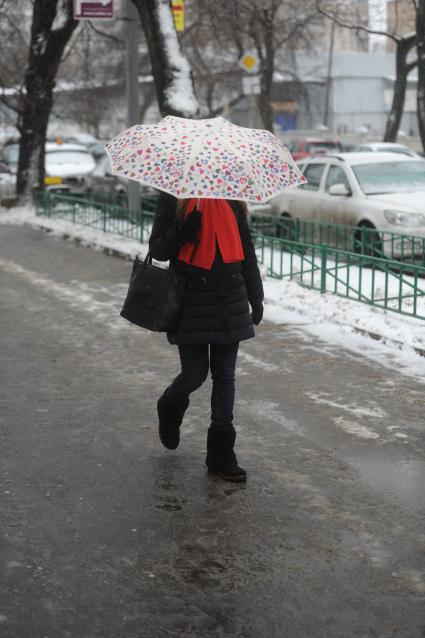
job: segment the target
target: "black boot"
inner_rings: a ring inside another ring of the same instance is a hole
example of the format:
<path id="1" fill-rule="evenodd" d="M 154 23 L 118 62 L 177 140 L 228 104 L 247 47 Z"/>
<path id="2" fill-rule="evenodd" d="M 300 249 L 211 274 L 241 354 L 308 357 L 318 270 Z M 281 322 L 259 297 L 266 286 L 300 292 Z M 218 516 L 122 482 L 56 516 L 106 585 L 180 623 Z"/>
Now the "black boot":
<path id="1" fill-rule="evenodd" d="M 157 403 L 157 408 L 159 420 L 159 436 L 162 443 L 165 448 L 172 450 L 176 449 L 178 447 L 180 440 L 180 429 L 186 409 L 188 408 L 189 402 L 188 398 L 182 402 L 175 402 L 169 399 L 168 399 L 165 392 L 159 399 Z"/>
<path id="2" fill-rule="evenodd" d="M 242 482 L 246 481 L 247 477 L 246 471 L 238 466 L 234 448 L 236 433 L 234 430 L 226 430 L 210 427 L 208 431 L 206 463 L 210 472 L 220 475 L 225 480 L 236 482 Z"/>

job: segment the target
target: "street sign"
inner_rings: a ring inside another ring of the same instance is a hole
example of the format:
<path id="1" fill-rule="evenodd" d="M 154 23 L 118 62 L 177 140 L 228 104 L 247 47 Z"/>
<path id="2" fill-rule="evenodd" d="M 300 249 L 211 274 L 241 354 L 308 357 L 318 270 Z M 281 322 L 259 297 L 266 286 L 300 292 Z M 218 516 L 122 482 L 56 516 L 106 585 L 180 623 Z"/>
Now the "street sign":
<path id="1" fill-rule="evenodd" d="M 249 73 L 257 73 L 259 65 L 259 59 L 255 52 L 251 51 L 245 53 L 238 61 L 239 66 Z"/>
<path id="2" fill-rule="evenodd" d="M 243 76 L 242 79 L 242 89 L 244 95 L 257 95 L 261 93 L 260 77 L 256 76 Z"/>
<path id="3" fill-rule="evenodd" d="M 185 13 L 184 0 L 173 0 L 171 4 L 172 11 L 174 22 L 175 28 L 177 32 L 183 32 L 185 28 Z"/>
<path id="4" fill-rule="evenodd" d="M 110 20 L 114 18 L 114 4 L 113 0 L 74 0 L 74 19 L 81 20 L 87 19 L 88 20 Z"/>

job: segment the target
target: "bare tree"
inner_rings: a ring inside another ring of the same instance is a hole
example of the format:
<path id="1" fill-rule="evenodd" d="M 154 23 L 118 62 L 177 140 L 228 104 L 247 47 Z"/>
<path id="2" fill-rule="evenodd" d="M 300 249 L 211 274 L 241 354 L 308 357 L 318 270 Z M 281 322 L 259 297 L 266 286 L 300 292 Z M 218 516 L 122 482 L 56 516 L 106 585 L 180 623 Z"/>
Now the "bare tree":
<path id="1" fill-rule="evenodd" d="M 334 4 L 333 10 L 329 10 L 322 0 L 317 0 L 316 6 L 319 12 L 341 27 L 357 31 L 362 31 L 366 33 L 383 36 L 393 41 L 396 49 L 396 70 L 394 86 L 393 98 L 390 112 L 388 116 L 384 136 L 384 142 L 394 142 L 396 141 L 404 108 L 408 75 L 413 68 L 417 65 L 417 60 L 408 61 L 408 56 L 415 46 L 416 38 L 416 34 L 410 34 L 405 36 L 399 35 L 391 31 L 375 30 L 361 24 L 339 17 L 340 13 Z"/>
<path id="2" fill-rule="evenodd" d="M 73 17 L 73 0 L 34 0 L 30 44 L 24 82 L 24 89 L 20 97 L 18 108 L 19 113 L 17 126 L 21 136 L 17 180 L 17 196 L 28 194 L 35 182 L 43 189 L 45 170 L 45 141 L 49 117 L 51 111 L 56 74 L 65 48 L 78 24 Z"/>
<path id="3" fill-rule="evenodd" d="M 308 47 L 309 36 L 308 31 L 309 25 L 317 18 L 317 13 L 310 3 L 302 0 L 296 3 L 290 0 L 283 2 L 279 0 L 265 0 L 255 5 L 250 24 L 249 34 L 254 43 L 256 51 L 260 61 L 260 83 L 259 106 L 265 128 L 273 132 L 274 114 L 271 101 L 272 93 L 273 75 L 275 70 L 277 55 L 294 48 Z"/>
<path id="4" fill-rule="evenodd" d="M 12 115 L 14 125 L 18 108 L 18 96 L 22 92 L 24 76 L 23 71 L 26 65 L 30 36 L 30 29 L 31 25 L 29 11 L 29 7 L 6 1 L 0 3 L 0 56 L 1 60 L 0 77 L 0 101 Z"/>
<path id="5" fill-rule="evenodd" d="M 175 29 L 168 0 L 132 0 L 138 11 L 146 39 L 156 88 L 159 108 L 162 115 L 173 115 L 185 117 L 194 117 L 198 112 L 199 106 L 195 96 L 190 66 L 186 58 L 182 53 Z"/>
<path id="6" fill-rule="evenodd" d="M 415 0 L 417 39 L 416 37 L 417 47 L 418 77 L 417 104 L 417 111 L 419 131 L 423 148 L 425 151 L 425 0 Z"/>
<path id="7" fill-rule="evenodd" d="M 309 26 L 317 18 L 317 11 L 308 0 L 259 0 L 254 3 L 249 0 L 238 0 L 238 2 L 229 2 L 225 0 L 218 0 L 214 3 L 204 0 L 199 0 L 200 9 L 209 19 L 209 40 L 221 49 L 233 55 L 233 67 L 237 69 L 237 61 L 245 51 L 254 50 L 259 61 L 258 73 L 260 84 L 258 103 L 264 127 L 271 131 L 273 130 L 274 113 L 272 105 L 272 96 L 273 76 L 278 59 L 295 48 L 308 48 L 310 39 Z"/>

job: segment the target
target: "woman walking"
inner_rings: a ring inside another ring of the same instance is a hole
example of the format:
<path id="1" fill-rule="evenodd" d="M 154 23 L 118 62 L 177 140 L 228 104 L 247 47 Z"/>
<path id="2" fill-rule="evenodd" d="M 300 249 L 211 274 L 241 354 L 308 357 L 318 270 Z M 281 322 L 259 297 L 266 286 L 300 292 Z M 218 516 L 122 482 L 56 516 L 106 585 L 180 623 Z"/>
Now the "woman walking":
<path id="1" fill-rule="evenodd" d="M 263 286 L 246 217 L 246 203 L 222 199 L 178 200 L 169 194 L 161 193 L 149 243 L 152 258 L 161 261 L 170 261 L 170 266 L 186 277 L 186 287 L 180 322 L 176 331 L 167 335 L 169 342 L 178 346 L 182 370 L 158 399 L 159 434 L 162 444 L 169 449 L 176 449 L 180 439 L 180 427 L 189 404 L 189 395 L 203 384 L 211 370 L 212 383 L 211 408 L 211 422 L 208 430 L 206 463 L 210 471 L 229 481 L 246 481 L 246 472 L 238 465 L 234 449 L 236 433 L 233 424 L 233 410 L 235 391 L 235 371 L 239 342 L 254 337 L 253 324 L 258 325 L 263 317 Z"/>

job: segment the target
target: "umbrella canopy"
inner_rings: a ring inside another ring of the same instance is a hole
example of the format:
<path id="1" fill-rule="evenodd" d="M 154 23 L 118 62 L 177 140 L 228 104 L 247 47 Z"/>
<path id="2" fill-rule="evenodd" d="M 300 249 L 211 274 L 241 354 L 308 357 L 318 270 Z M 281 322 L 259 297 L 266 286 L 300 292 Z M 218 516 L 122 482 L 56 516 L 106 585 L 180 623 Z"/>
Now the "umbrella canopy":
<path id="1" fill-rule="evenodd" d="M 302 184 L 305 180 L 285 146 L 272 134 L 268 131 L 237 126 L 221 117 L 197 120 L 168 116 L 155 125 L 135 125 L 117 136 L 105 146 L 111 161 L 113 172 L 181 198 L 218 198 L 242 200 L 249 202 L 265 202 L 273 196 L 295 186 Z"/>

